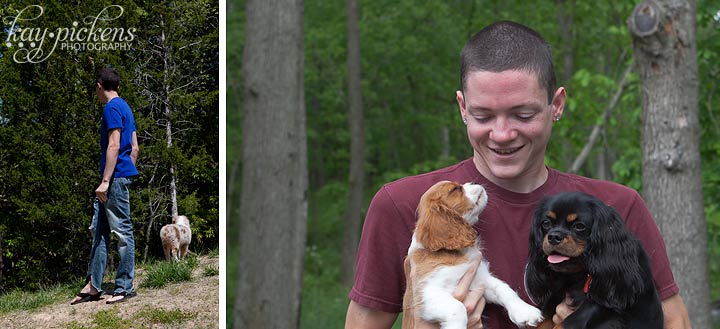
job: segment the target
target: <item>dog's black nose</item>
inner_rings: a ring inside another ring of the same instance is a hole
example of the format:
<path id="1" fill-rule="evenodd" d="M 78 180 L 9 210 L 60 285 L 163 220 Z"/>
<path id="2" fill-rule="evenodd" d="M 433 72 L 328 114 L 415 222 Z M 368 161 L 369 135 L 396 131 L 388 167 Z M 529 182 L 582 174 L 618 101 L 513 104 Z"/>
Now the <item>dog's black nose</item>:
<path id="1" fill-rule="evenodd" d="M 554 231 L 550 232 L 549 232 L 547 237 L 548 241 L 551 245 L 556 245 L 558 244 L 565 238 L 566 234 L 562 232 Z"/>

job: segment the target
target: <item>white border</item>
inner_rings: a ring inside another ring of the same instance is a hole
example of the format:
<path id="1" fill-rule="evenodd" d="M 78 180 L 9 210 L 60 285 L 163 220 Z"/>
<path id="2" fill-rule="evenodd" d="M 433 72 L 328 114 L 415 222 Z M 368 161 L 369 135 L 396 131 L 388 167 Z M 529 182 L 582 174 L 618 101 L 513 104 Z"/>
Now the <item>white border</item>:
<path id="1" fill-rule="evenodd" d="M 226 14 L 226 1 L 219 1 L 220 12 L 219 21 L 219 79 L 220 83 L 219 90 L 219 163 L 220 168 L 219 177 L 219 229 L 220 233 L 219 246 L 219 264 L 220 270 L 219 299 L 219 328 L 226 328 L 226 284 L 227 280 L 226 257 L 226 195 L 226 96 L 227 92 L 226 85 Z"/>

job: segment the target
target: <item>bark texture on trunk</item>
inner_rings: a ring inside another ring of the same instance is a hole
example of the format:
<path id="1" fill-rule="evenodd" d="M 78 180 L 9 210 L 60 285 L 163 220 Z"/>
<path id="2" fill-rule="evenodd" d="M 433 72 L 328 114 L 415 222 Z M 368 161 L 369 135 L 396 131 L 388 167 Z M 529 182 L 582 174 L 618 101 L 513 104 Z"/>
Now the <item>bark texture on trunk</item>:
<path id="1" fill-rule="evenodd" d="M 642 84 L 641 95 L 643 109 L 642 120 L 643 194 L 649 208 L 656 220 L 664 238 L 674 275 L 680 288 L 694 328 L 710 328 L 707 262 L 707 230 L 704 215 L 699 145 L 697 48 L 695 38 L 695 1 L 661 0 L 644 2 L 638 5 L 628 21 L 634 44 L 634 54 L 638 72 Z"/>
<path id="2" fill-rule="evenodd" d="M 306 131 L 303 76 L 303 2 L 299 0 L 277 1 L 249 0 L 246 8 L 247 26 L 243 57 L 243 105 L 244 117 L 242 129 L 242 179 L 240 204 L 238 284 L 235 303 L 235 328 L 295 328 L 299 327 L 304 252 L 306 237 L 307 207 L 308 197 Z"/>

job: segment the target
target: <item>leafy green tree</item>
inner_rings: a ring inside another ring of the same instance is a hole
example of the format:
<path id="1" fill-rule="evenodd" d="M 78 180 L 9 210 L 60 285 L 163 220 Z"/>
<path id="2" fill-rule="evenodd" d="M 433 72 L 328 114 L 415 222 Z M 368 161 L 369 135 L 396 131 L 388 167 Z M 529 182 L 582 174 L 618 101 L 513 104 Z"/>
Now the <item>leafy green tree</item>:
<path id="1" fill-rule="evenodd" d="M 140 13 L 145 27 L 140 31 L 133 83 L 141 96 L 136 110 L 142 113 L 146 124 L 138 139 L 144 143 L 141 152 L 141 178 L 146 184 L 141 191 L 137 205 L 143 205 L 143 214 L 149 221 L 146 228 L 145 259 L 149 246 L 158 246 L 158 233 L 161 226 L 171 221 L 171 217 L 180 214 L 188 216 L 195 235 L 201 241 L 207 239 L 210 244 L 199 248 L 212 246 L 217 243 L 219 226 L 218 197 L 218 147 L 219 91 L 218 14 L 217 1 L 165 1 L 159 3 L 155 2 Z"/>

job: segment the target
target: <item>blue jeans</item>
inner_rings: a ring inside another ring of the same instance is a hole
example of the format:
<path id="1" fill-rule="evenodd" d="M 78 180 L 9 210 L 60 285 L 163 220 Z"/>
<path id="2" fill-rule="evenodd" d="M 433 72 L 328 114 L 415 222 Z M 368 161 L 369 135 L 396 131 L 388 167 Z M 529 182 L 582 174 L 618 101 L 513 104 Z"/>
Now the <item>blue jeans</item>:
<path id="1" fill-rule="evenodd" d="M 132 222 L 130 216 L 130 206 L 129 187 L 132 182 L 132 178 L 126 177 L 116 177 L 111 180 L 108 192 L 108 200 L 104 205 L 96 198 L 94 204 L 95 210 L 90 228 L 93 233 L 93 243 L 90 255 L 90 260 L 87 278 L 98 291 L 102 291 L 101 286 L 106 265 L 110 239 L 110 234 L 114 233 L 118 238 L 118 250 L 120 258 L 116 273 L 114 294 L 124 292 L 129 293 L 133 291 L 135 246 Z"/>

